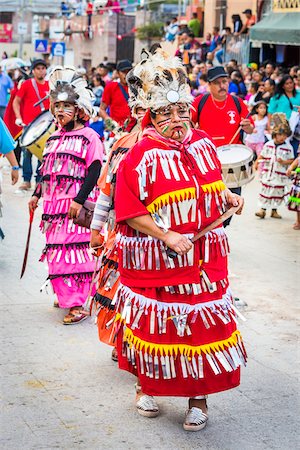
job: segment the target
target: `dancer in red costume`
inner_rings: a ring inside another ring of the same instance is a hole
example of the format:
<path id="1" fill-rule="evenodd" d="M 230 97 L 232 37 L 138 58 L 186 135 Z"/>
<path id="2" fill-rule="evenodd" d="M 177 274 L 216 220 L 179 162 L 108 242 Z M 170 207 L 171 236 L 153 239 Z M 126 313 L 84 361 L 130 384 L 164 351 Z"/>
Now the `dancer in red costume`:
<path id="1" fill-rule="evenodd" d="M 246 354 L 240 333 L 236 327 L 236 314 L 227 277 L 227 239 L 222 225 L 192 244 L 190 238 L 220 216 L 228 205 L 240 206 L 240 212 L 244 201 L 228 190 L 222 180 L 221 169 L 214 145 L 208 135 L 198 130 L 191 130 L 189 112 L 192 99 L 183 66 L 178 58 L 169 58 L 160 48 L 153 55 L 144 53 L 145 57 L 128 76 L 130 87 L 148 111 L 143 121 L 144 126 L 143 139 L 134 146 L 119 167 L 116 187 L 115 206 L 119 232 L 117 236 L 119 256 L 120 284 L 116 305 L 117 314 L 114 326 L 117 337 L 119 367 L 138 376 L 136 405 L 140 414 L 151 418 L 159 415 L 159 408 L 153 396 L 181 396 L 189 398 L 189 407 L 182 427 L 189 431 L 197 431 L 205 427 L 208 419 L 206 399 L 207 395 L 236 387 L 240 382 L 240 366 L 246 363 Z M 167 246 L 179 255 L 173 259 L 168 256 Z"/>

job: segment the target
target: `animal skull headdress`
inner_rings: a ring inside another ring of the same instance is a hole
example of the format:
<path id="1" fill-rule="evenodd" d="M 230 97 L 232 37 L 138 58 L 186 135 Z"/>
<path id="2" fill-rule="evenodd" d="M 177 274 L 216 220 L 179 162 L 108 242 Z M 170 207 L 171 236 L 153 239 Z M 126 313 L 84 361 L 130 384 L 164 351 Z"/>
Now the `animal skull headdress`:
<path id="1" fill-rule="evenodd" d="M 75 104 L 84 111 L 85 120 L 94 115 L 94 110 L 91 102 L 94 100 L 94 93 L 89 89 L 86 81 L 81 74 L 76 71 L 75 67 L 69 66 L 61 67 L 63 66 L 56 66 L 51 72 L 49 77 L 50 97 L 53 103 L 59 101 L 69 102 Z"/>
<path id="2" fill-rule="evenodd" d="M 171 57 L 160 48 L 156 48 L 153 54 L 143 50 L 142 53 L 142 61 L 138 64 L 128 73 L 127 78 L 130 94 L 129 105 L 135 114 L 136 108 L 140 107 L 154 111 L 171 104 L 180 103 L 191 104 L 193 99 L 190 92 L 190 88 L 187 82 L 187 76 L 183 65 L 180 59 L 176 57 Z"/>

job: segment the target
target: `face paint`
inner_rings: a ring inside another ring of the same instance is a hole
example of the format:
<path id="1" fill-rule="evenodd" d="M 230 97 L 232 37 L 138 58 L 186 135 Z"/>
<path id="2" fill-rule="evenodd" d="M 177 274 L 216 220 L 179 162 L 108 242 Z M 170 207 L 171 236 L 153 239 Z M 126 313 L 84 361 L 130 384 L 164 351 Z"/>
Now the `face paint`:
<path id="1" fill-rule="evenodd" d="M 183 126 L 187 129 L 189 129 L 189 127 L 187 123 L 185 122 L 183 122 Z"/>
<path id="2" fill-rule="evenodd" d="M 60 124 L 60 125 L 64 126 L 74 119 L 75 111 L 75 105 L 73 105 L 67 102 L 56 102 L 54 105 L 54 114 L 57 120 Z"/>
<path id="3" fill-rule="evenodd" d="M 168 132 L 169 126 L 167 126 L 163 128 L 162 132 L 165 133 L 166 133 L 167 130 Z"/>

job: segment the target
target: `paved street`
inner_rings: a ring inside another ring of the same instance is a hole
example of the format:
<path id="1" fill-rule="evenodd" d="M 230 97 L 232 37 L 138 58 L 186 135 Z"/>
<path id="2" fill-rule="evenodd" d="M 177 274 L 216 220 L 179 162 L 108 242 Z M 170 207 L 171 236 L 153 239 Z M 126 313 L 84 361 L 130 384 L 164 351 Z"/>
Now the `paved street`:
<path id="1" fill-rule="evenodd" d="M 9 175 L 4 173 L 3 193 L 4 215 L 0 222 L 6 236 L 0 247 L 1 347 L 1 449 L 111 449 L 115 450 L 170 449 L 190 450 L 195 449 L 224 450 L 299 449 L 299 405 L 297 377 L 297 339 L 296 326 L 299 267 L 295 258 L 299 255 L 299 232 L 291 230 L 295 216 L 283 207 L 279 210 L 283 216 L 282 220 L 255 218 L 258 184 L 255 180 L 243 190 L 247 205 L 242 217 L 235 217 L 229 231 L 231 250 L 230 264 L 232 285 L 235 294 L 248 304 L 241 310 L 248 320 L 240 325 L 249 354 L 249 365 L 243 370 L 241 387 L 209 397 L 209 423 L 204 431 L 189 434 L 181 429 L 187 401 L 180 398 L 160 398 L 161 416 L 155 420 L 140 417 L 134 407 L 134 380 L 129 374 L 119 371 L 110 358 L 111 349 L 98 342 L 96 326 L 89 320 L 72 327 L 62 326 L 61 321 L 65 312 L 52 307 L 53 299 L 50 293 L 39 291 L 47 275 L 46 267 L 38 261 L 44 240 L 38 229 L 40 207 L 35 217 L 27 270 L 22 280 L 19 279 L 28 225 L 27 201 L 30 194 L 16 195 L 15 190 L 9 183 Z"/>

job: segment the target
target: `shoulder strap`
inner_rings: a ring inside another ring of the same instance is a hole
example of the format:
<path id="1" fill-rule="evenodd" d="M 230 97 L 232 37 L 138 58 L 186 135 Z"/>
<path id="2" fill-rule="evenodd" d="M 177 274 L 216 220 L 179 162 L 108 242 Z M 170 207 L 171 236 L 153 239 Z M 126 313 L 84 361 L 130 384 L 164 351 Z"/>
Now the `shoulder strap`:
<path id="1" fill-rule="evenodd" d="M 208 99 L 210 95 L 210 93 L 207 93 L 203 95 L 198 105 L 198 124 L 200 124 L 200 115 L 204 106 Z"/>
<path id="2" fill-rule="evenodd" d="M 45 108 L 42 101 L 41 100 L 43 99 L 41 99 L 37 84 L 35 78 L 33 78 L 31 79 L 32 85 L 35 91 L 38 98 L 39 104 L 40 107 L 42 112 L 45 111 Z"/>
<path id="3" fill-rule="evenodd" d="M 241 110 L 241 105 L 238 97 L 233 95 L 232 96 L 232 97 L 234 101 L 236 107 L 239 114 L 240 116 Z"/>
<path id="4" fill-rule="evenodd" d="M 124 88 L 121 84 L 122 83 L 118 83 L 119 86 L 126 101 L 127 103 L 129 99 L 129 96 L 125 89 Z"/>
<path id="5" fill-rule="evenodd" d="M 289 103 L 289 105 L 292 111 L 294 110 L 293 106 L 290 99 L 285 92 L 284 94 L 286 97 Z"/>

